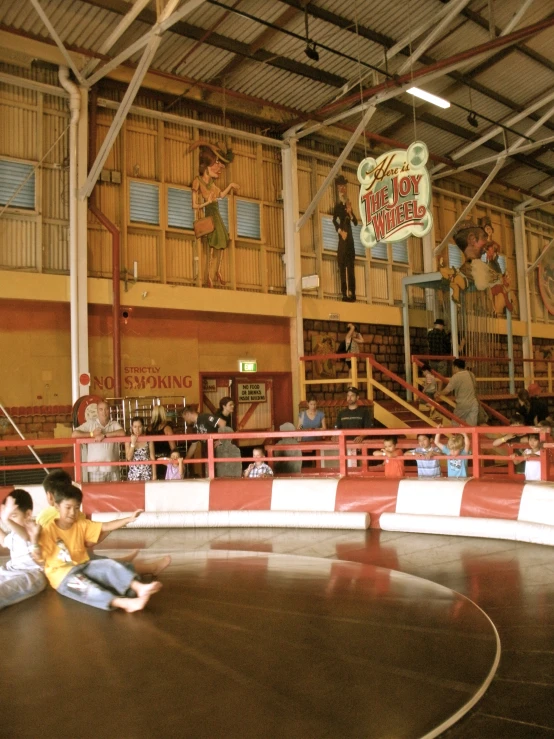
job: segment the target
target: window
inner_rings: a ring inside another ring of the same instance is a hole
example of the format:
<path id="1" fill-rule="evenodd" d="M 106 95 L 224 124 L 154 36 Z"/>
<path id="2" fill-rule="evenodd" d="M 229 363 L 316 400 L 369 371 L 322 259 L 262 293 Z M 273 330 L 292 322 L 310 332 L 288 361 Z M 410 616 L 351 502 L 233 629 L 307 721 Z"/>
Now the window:
<path id="1" fill-rule="evenodd" d="M 168 187 L 168 226 L 170 227 L 193 230 L 194 213 L 192 207 L 192 191 Z"/>
<path id="2" fill-rule="evenodd" d="M 130 181 L 130 220 L 133 222 L 139 222 L 154 225 L 159 225 L 159 190 L 158 186 L 134 181 Z"/>
<path id="3" fill-rule="evenodd" d="M 237 199 L 236 203 L 237 223 L 237 236 L 247 238 L 261 240 L 260 206 L 259 203 Z"/>
<path id="4" fill-rule="evenodd" d="M 393 262 L 400 263 L 408 264 L 409 262 L 408 255 L 407 240 L 399 241 L 392 244 L 392 258 Z"/>
<path id="5" fill-rule="evenodd" d="M 388 260 L 388 253 L 387 244 L 384 242 L 379 242 L 370 250 L 371 258 L 376 259 Z"/>
<path id="6" fill-rule="evenodd" d="M 504 255 L 498 254 L 497 257 L 497 262 L 500 268 L 502 274 L 506 274 L 507 265 L 506 258 Z M 488 263 L 487 255 L 485 254 L 484 254 L 481 256 L 481 260 L 486 263 Z"/>
<path id="7" fill-rule="evenodd" d="M 464 260 L 463 259 L 462 251 L 454 244 L 448 244 L 448 248 L 449 262 L 450 267 L 459 268 L 462 264 Z"/>
<path id="8" fill-rule="evenodd" d="M 10 202 L 10 207 L 35 210 L 35 179 L 34 166 L 30 164 L 25 164 L 7 160 L 0 160 L 0 205 L 5 205 Z"/>
<path id="9" fill-rule="evenodd" d="M 224 223 L 226 227 L 227 231 L 229 231 L 229 202 L 228 198 L 218 199 L 218 205 L 220 214 Z"/>

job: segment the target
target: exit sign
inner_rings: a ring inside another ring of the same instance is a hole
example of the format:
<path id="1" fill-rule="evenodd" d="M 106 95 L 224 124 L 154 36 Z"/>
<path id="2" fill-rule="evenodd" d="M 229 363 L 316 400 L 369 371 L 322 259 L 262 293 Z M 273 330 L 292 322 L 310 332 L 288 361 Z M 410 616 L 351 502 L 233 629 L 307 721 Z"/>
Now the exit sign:
<path id="1" fill-rule="evenodd" d="M 239 372 L 257 372 L 257 360 L 239 360 Z"/>

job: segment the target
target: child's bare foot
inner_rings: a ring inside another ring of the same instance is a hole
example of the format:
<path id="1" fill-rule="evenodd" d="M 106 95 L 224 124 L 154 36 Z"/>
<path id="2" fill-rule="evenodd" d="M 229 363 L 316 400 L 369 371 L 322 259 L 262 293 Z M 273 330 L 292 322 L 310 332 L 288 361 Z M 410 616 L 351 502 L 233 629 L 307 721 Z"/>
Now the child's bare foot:
<path id="1" fill-rule="evenodd" d="M 114 557 L 117 561 L 122 562 L 131 562 L 135 559 L 139 552 L 139 551 L 140 550 L 136 549 L 129 553 L 129 554 L 118 557 Z"/>
<path id="2" fill-rule="evenodd" d="M 158 575 L 171 564 L 171 556 L 167 555 L 159 559 L 149 562 L 139 561 L 135 563 L 135 570 L 137 574 L 158 576 Z"/>
<path id="3" fill-rule="evenodd" d="M 170 565 L 172 560 L 171 556 L 167 555 L 151 563 L 152 571 L 152 575 L 157 576 Z"/>
<path id="4" fill-rule="evenodd" d="M 156 592 L 158 592 L 162 588 L 162 584 L 160 582 L 156 581 L 147 584 L 139 582 L 138 580 L 134 580 L 131 584 L 131 589 L 136 593 L 138 598 L 145 596 L 151 597 L 149 596 Z"/>
<path id="5" fill-rule="evenodd" d="M 119 608 L 129 613 L 136 612 L 144 609 L 148 601 L 150 596 L 147 594 L 140 597 L 134 598 L 115 598 L 111 603 L 112 606 Z"/>

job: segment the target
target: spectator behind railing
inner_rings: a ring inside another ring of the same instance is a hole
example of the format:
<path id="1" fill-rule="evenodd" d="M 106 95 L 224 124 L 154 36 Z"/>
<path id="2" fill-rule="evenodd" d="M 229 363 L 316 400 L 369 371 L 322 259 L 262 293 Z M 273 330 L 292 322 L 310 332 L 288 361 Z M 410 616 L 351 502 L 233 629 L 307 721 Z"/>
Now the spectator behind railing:
<path id="1" fill-rule="evenodd" d="M 252 455 L 254 458 L 254 462 L 248 465 L 248 466 L 244 473 L 244 478 L 262 478 L 273 477 L 273 471 L 265 461 L 265 451 L 263 447 L 254 447 Z"/>
<path id="2" fill-rule="evenodd" d="M 153 407 L 150 425 L 147 430 L 147 435 L 152 436 L 156 436 L 169 437 L 173 435 L 174 431 L 170 423 L 168 422 L 166 412 L 162 405 Z M 167 458 L 176 447 L 176 442 L 168 438 L 164 438 L 158 441 L 154 441 L 154 451 L 156 459 Z M 165 465 L 159 463 L 156 467 L 156 478 L 160 480 L 164 479 L 166 472 Z"/>
<path id="3" fill-rule="evenodd" d="M 294 461 L 275 462 L 274 467 L 275 474 L 296 474 L 301 472 L 302 466 L 302 460 Z M 302 451 L 293 449 L 289 450 L 280 450 L 274 449 L 273 457 L 302 457 Z M 294 437 L 286 437 L 276 442 L 276 446 L 282 445 L 299 444 L 299 439 Z M 294 424 L 287 422 L 280 426 L 280 431 L 287 432 L 295 431 Z"/>
<path id="4" fill-rule="evenodd" d="M 87 421 L 72 432 L 72 438 L 84 438 L 89 437 L 95 441 L 87 445 L 86 458 L 87 462 L 114 462 L 119 461 L 119 443 L 105 443 L 106 438 L 124 435 L 123 430 L 117 421 L 110 420 L 110 410 L 106 401 L 102 400 L 97 405 L 97 418 Z M 115 466 L 92 466 L 86 468 L 85 472 L 90 482 L 110 482 L 119 480 L 119 468 Z"/>
<path id="5" fill-rule="evenodd" d="M 406 456 L 411 456 L 416 458 L 418 473 L 418 477 L 433 478 L 440 478 L 441 474 L 440 461 L 432 458 L 434 454 L 440 454 L 440 450 L 433 442 L 433 435 L 421 434 L 417 436 L 418 446 L 413 450 L 406 452 Z"/>
<path id="6" fill-rule="evenodd" d="M 529 434 L 528 437 L 529 448 L 525 449 L 523 453 L 525 460 L 525 470 L 524 468 L 525 479 L 529 481 L 541 481 L 541 464 L 540 459 L 542 444 L 538 434 Z M 515 454 L 513 459 L 517 459 Z"/>
<path id="7" fill-rule="evenodd" d="M 226 396 L 219 399 L 219 406 L 218 410 L 215 415 L 217 419 L 224 421 L 227 426 L 230 427 L 232 426 L 231 421 L 232 415 L 234 411 L 235 404 L 231 397 Z"/>
<path id="8" fill-rule="evenodd" d="M 127 461 L 139 461 L 144 462 L 150 460 L 155 461 L 154 444 L 152 441 L 142 441 L 140 438 L 144 431 L 144 423 L 142 417 L 134 417 L 131 422 L 131 434 L 130 441 L 125 444 L 125 452 Z M 127 479 L 130 481 L 148 481 L 157 479 L 156 469 L 156 465 L 144 465 L 130 465 L 128 468 L 128 475 Z"/>
<path id="9" fill-rule="evenodd" d="M 470 452 L 470 441 L 467 433 L 454 433 L 449 437 L 446 445 L 441 443 L 441 432 L 439 431 L 435 437 L 435 445 L 440 449 L 441 453 L 449 456 L 447 468 L 448 470 L 448 477 L 457 478 L 463 478 L 468 477 L 468 460 L 459 458 L 460 453 L 467 456 Z"/>
<path id="10" fill-rule="evenodd" d="M 167 467 L 165 477 L 166 480 L 180 480 L 184 479 L 184 468 L 183 459 L 180 452 L 177 450 L 172 451 L 169 459 L 167 463 Z"/>
<path id="11" fill-rule="evenodd" d="M 390 436 L 384 440 L 382 449 L 373 451 L 373 456 L 379 456 L 384 457 L 384 477 L 403 478 L 405 473 L 403 455 L 402 451 L 397 448 L 398 440 L 396 436 Z"/>

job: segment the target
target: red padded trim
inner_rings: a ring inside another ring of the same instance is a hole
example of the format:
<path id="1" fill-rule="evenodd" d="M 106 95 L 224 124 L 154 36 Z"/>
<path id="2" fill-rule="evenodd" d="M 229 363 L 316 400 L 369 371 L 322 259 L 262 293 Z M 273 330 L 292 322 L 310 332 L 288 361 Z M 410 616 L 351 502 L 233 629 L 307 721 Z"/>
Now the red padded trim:
<path id="1" fill-rule="evenodd" d="M 335 511 L 370 512 L 370 528 L 379 528 L 379 516 L 385 512 L 395 512 L 400 479 L 384 478 L 377 479 L 368 478 L 364 479 L 342 478 L 338 482 L 335 505 Z"/>
<path id="2" fill-rule="evenodd" d="M 131 512 L 145 507 L 145 484 L 141 482 L 118 482 L 116 483 L 84 483 L 82 488 L 83 492 L 83 509 L 86 515 L 96 512 Z"/>
<path id="3" fill-rule="evenodd" d="M 271 510 L 272 485 L 274 481 L 270 478 L 261 478 L 241 479 L 231 478 L 227 479 L 222 478 L 211 481 L 209 495 L 209 511 L 226 510 Z"/>
<path id="4" fill-rule="evenodd" d="M 465 517 L 497 518 L 507 520 L 517 520 L 524 484 L 523 482 L 501 481 L 490 481 L 485 478 L 468 480 L 463 491 L 460 516 Z"/>

